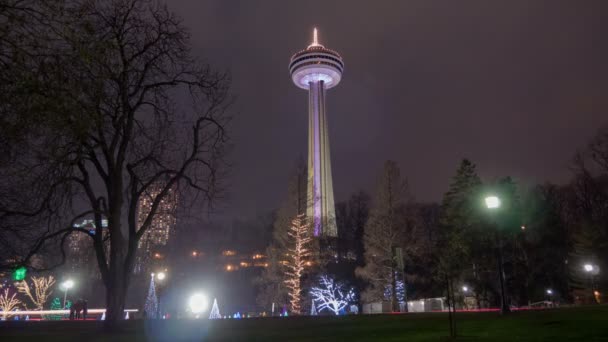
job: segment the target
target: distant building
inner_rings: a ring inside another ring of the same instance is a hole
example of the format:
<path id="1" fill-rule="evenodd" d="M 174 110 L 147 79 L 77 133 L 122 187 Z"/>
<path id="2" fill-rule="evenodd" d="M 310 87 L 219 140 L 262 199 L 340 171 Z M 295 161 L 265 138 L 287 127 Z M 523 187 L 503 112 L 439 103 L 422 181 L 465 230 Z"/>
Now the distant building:
<path id="1" fill-rule="evenodd" d="M 95 270 L 98 268 L 90 267 L 94 264 L 95 258 L 94 253 L 93 242 L 90 236 L 81 232 L 73 232 L 69 237 L 67 241 L 68 250 L 67 255 L 67 266 L 71 272 L 78 273 L 88 272 L 91 270 Z M 74 228 L 78 228 L 88 230 L 90 235 L 95 235 L 95 224 L 93 219 L 86 219 L 79 223 L 74 224 Z M 107 228 L 108 222 L 104 219 L 102 221 L 103 235 L 107 234 Z"/>
<path id="2" fill-rule="evenodd" d="M 164 198 L 160 202 L 155 214 L 149 227 L 140 240 L 138 246 L 137 257 L 135 265 L 135 273 L 146 272 L 158 264 L 165 258 L 166 253 L 165 248 L 176 225 L 177 194 L 175 188 L 171 188 Z M 137 221 L 138 229 L 142 226 L 147 218 L 154 202 L 164 187 L 163 183 L 156 183 L 150 187 L 148 191 L 141 196 L 138 204 Z"/>

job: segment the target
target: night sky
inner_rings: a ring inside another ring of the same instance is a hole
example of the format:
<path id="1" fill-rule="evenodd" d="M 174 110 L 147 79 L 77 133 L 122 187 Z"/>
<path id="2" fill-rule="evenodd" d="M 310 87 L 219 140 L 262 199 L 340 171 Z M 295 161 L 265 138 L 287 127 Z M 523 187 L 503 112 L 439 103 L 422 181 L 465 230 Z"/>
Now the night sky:
<path id="1" fill-rule="evenodd" d="M 328 91 L 327 99 L 332 166 L 336 201 L 342 200 L 358 189 L 372 191 L 384 159 L 395 159 L 410 182 L 413 195 L 420 201 L 440 200 L 462 158 L 467 157 L 477 164 L 480 175 L 486 179 L 509 175 L 523 184 L 567 181 L 571 174 L 568 167 L 574 153 L 588 141 L 600 125 L 608 123 L 608 1 L 352 1 L 285 1 L 171 0 L 168 5 L 183 19 L 192 34 L 193 54 L 208 61 L 217 68 L 230 70 L 237 102 L 234 108 L 235 116 L 230 132 L 234 145 L 230 160 L 233 165 L 230 198 L 224 205 L 224 214 L 237 218 L 245 218 L 277 207 L 285 196 L 289 175 L 299 157 L 306 157 L 307 131 L 307 93 L 292 84 L 287 67 L 291 55 L 309 44 L 315 25 L 319 30 L 320 43 L 341 53 L 346 66 L 341 85 Z"/>

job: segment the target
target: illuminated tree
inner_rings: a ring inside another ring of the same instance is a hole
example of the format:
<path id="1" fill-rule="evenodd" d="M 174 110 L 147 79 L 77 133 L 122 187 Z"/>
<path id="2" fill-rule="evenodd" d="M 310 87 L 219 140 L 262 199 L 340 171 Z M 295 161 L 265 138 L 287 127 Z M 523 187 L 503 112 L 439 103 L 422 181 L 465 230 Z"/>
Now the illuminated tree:
<path id="1" fill-rule="evenodd" d="M 405 288 L 404 281 L 400 280 L 399 279 L 396 283 L 396 298 L 399 304 L 401 304 L 405 302 Z M 391 300 L 392 296 L 392 287 L 387 285 L 384 292 L 384 296 L 386 300 Z"/>
<path id="2" fill-rule="evenodd" d="M 155 289 L 154 274 L 152 274 L 151 277 L 149 288 L 144 307 L 144 311 L 147 318 L 157 318 L 158 308 L 158 300 Z"/>
<path id="3" fill-rule="evenodd" d="M 288 259 L 286 266 L 288 270 L 285 272 L 286 278 L 285 283 L 288 289 L 288 293 L 290 300 L 291 310 L 293 314 L 301 314 L 301 278 L 303 274 L 306 263 L 311 254 L 308 246 L 312 239 L 309 235 L 309 225 L 305 223 L 305 218 L 302 213 L 293 220 L 288 234 L 289 238 Z"/>
<path id="4" fill-rule="evenodd" d="M 62 310 L 62 306 L 60 298 L 55 297 L 52 301 L 50 306 L 50 310 Z M 46 319 L 51 320 L 60 320 L 62 316 L 60 315 L 45 315 Z"/>
<path id="5" fill-rule="evenodd" d="M 313 287 L 310 292 L 313 297 L 314 302 L 319 304 L 317 308 L 319 312 L 328 309 L 337 315 L 351 302 L 354 300 L 355 295 L 352 287 L 347 289 L 345 285 L 323 274 L 320 278 L 320 287 Z"/>
<path id="6" fill-rule="evenodd" d="M 212 308 L 210 314 L 209 319 L 221 319 L 222 317 L 220 313 L 218 305 L 217 300 L 215 297 L 214 300 Z"/>
<path id="7" fill-rule="evenodd" d="M 44 305 L 52 293 L 51 287 L 56 283 L 52 275 L 47 277 L 31 277 L 34 289 L 33 293 L 27 281 L 23 280 L 17 284 L 17 288 L 20 293 L 24 293 L 32 302 L 34 305 L 36 310 L 43 310 Z"/>
<path id="8" fill-rule="evenodd" d="M 13 295 L 9 297 L 9 289 L 6 289 L 0 297 L 0 309 L 2 310 L 3 320 L 4 320 L 11 315 L 14 314 L 12 311 L 20 306 L 23 303 L 18 299 L 16 297 L 17 293 L 13 293 Z"/>
<path id="9" fill-rule="evenodd" d="M 290 242 L 290 238 L 288 234 L 290 230 L 291 222 L 297 215 L 306 213 L 306 209 L 308 204 L 307 197 L 307 174 L 308 170 L 306 164 L 303 160 L 298 160 L 291 174 L 286 197 L 277 211 L 273 225 L 273 237 L 270 246 L 268 246 L 266 251 L 268 266 L 263 269 L 260 277 L 256 279 L 257 295 L 256 300 L 260 306 L 269 308 L 273 305 L 282 306 L 288 302 L 289 298 L 285 284 L 285 266 L 284 268 L 285 255 L 288 251 Z M 315 249 L 314 245 L 310 249 Z"/>

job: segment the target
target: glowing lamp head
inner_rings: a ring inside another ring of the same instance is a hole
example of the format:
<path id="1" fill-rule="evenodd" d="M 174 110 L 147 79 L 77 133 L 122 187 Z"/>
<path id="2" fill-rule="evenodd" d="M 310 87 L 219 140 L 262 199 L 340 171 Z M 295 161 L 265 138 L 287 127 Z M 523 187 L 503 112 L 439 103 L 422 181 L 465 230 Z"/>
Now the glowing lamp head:
<path id="1" fill-rule="evenodd" d="M 156 275 L 157 277 L 157 279 L 162 281 L 163 280 L 166 278 L 166 274 L 164 272 L 160 272 Z"/>
<path id="2" fill-rule="evenodd" d="M 592 272 L 593 270 L 593 265 L 589 264 L 586 264 L 583 266 L 585 271 L 588 272 Z"/>
<path id="3" fill-rule="evenodd" d="M 550 289 L 547 289 L 546 292 L 548 295 L 552 295 L 553 293 L 554 292 Z"/>
<path id="4" fill-rule="evenodd" d="M 190 309 L 192 313 L 197 314 L 204 312 L 207 307 L 207 302 L 208 304 L 207 297 L 200 293 L 196 293 L 191 296 L 188 303 Z"/>
<path id="5" fill-rule="evenodd" d="M 62 286 L 65 290 L 70 289 L 74 286 L 74 284 L 73 280 L 70 279 L 65 281 L 62 284 Z"/>
<path id="6" fill-rule="evenodd" d="M 469 290 L 467 286 L 463 286 L 462 288 L 463 292 L 468 292 L 468 290 Z"/>
<path id="7" fill-rule="evenodd" d="M 488 209 L 496 209 L 500 207 L 501 206 L 501 202 L 499 198 L 496 196 L 487 196 L 485 199 L 485 204 Z"/>

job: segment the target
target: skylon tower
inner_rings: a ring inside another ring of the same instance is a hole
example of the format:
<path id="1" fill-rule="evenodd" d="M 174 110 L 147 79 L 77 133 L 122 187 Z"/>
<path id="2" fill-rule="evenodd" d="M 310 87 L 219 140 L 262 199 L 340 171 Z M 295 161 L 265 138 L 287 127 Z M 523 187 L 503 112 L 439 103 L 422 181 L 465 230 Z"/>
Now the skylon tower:
<path id="1" fill-rule="evenodd" d="M 300 88 L 308 90 L 309 99 L 308 103 L 309 121 L 308 156 L 307 215 L 312 224 L 315 237 L 336 237 L 337 233 L 330 155 L 330 150 L 325 102 L 326 90 L 335 87 L 340 82 L 344 67 L 341 56 L 335 51 L 326 48 L 318 42 L 316 27 L 313 33 L 313 42 L 305 49 L 293 55 L 289 65 L 289 70 L 294 84 Z"/>

